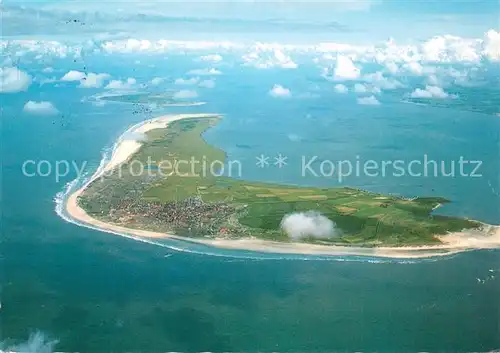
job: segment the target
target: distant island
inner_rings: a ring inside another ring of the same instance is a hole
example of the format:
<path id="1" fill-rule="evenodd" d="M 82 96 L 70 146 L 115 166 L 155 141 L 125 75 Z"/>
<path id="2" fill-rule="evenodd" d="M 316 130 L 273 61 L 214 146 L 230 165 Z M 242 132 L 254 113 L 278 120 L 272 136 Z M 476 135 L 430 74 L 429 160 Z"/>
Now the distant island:
<path id="1" fill-rule="evenodd" d="M 179 106 L 179 107 L 186 106 L 193 106 L 204 105 L 205 102 L 190 101 L 186 99 L 175 98 L 175 94 L 172 92 L 164 92 L 162 93 L 136 93 L 116 94 L 106 95 L 98 97 L 99 100 L 106 101 L 125 103 L 136 104 L 154 104 L 158 106 L 166 107 Z"/>
<path id="2" fill-rule="evenodd" d="M 216 176 L 202 168 L 214 161 L 226 161 L 225 152 L 207 143 L 202 136 L 203 132 L 217 124 L 222 118 L 215 114 L 185 114 L 157 118 L 132 127 L 126 133 L 142 134 L 142 139 L 121 141 L 117 146 L 109 163 L 84 186 L 70 197 L 67 204 L 68 213 L 83 222 L 90 223 L 101 229 L 132 233 L 146 237 L 173 237 L 222 247 L 277 252 L 323 254 L 352 254 L 401 257 L 431 256 L 476 248 L 490 248 L 500 246 L 500 233 L 497 227 L 485 225 L 478 221 L 432 214 L 434 209 L 449 201 L 443 198 L 423 197 L 409 199 L 379 194 L 352 188 L 318 188 L 249 182 L 224 176 Z M 307 233 L 307 228 L 294 230 L 292 216 L 296 217 L 295 221 L 323 222 L 323 231 Z M 140 173 L 134 173 L 134 164 L 147 167 Z M 199 164 L 175 163 L 193 159 L 204 162 Z M 173 174 L 172 165 L 177 168 Z"/>

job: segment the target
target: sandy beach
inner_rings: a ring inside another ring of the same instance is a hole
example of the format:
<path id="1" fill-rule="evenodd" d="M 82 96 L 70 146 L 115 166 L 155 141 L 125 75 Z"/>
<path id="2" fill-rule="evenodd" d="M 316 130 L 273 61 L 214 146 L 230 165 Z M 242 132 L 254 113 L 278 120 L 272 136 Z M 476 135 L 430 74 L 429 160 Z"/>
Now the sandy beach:
<path id="1" fill-rule="evenodd" d="M 125 139 L 120 138 L 113 152 L 110 160 L 102 169 L 97 171 L 85 185 L 68 197 L 65 207 L 68 214 L 74 219 L 82 223 L 90 225 L 105 232 L 122 233 L 147 238 L 184 240 L 215 247 L 238 250 L 246 250 L 269 253 L 296 254 L 331 256 L 351 255 L 396 258 L 421 258 L 450 255 L 455 253 L 477 249 L 489 249 L 500 248 L 500 226 L 484 225 L 483 230 L 475 230 L 451 233 L 438 237 L 442 244 L 430 246 L 400 247 L 360 247 L 319 245 L 300 243 L 288 243 L 268 241 L 259 239 L 242 239 L 238 240 L 224 239 L 200 239 L 180 237 L 174 234 L 168 234 L 129 228 L 106 223 L 91 217 L 78 205 L 78 198 L 90 183 L 104 174 L 125 162 L 140 149 L 141 145 L 140 139 Z M 163 116 L 134 125 L 121 136 L 132 135 L 138 136 L 154 129 L 167 127 L 169 123 L 180 119 L 213 116 L 221 116 L 217 114 L 180 114 Z"/>

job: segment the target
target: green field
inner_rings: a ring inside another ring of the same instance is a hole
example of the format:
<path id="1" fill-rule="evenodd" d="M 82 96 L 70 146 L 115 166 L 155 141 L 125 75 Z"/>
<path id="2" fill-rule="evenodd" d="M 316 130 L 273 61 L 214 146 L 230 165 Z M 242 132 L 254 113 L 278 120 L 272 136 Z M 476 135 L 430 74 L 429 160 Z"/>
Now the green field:
<path id="1" fill-rule="evenodd" d="M 383 245 L 390 246 L 436 244 L 440 243 L 434 236 L 469 228 L 477 228 L 481 224 L 469 220 L 430 214 L 433 208 L 448 201 L 441 198 L 420 198 L 408 200 L 350 188 L 314 188 L 250 182 L 223 177 L 216 177 L 209 173 L 204 174 L 204 165 L 210 166 L 213 161 L 225 161 L 225 152 L 204 142 L 201 134 L 218 122 L 220 117 L 208 117 L 185 119 L 171 123 L 168 129 L 156 129 L 147 133 L 147 140 L 130 161 L 114 171 L 112 175 L 93 182 L 80 198 L 80 205 L 92 216 L 108 222 L 128 227 L 175 233 L 184 236 L 212 238 L 216 237 L 237 238 L 253 237 L 281 241 L 290 241 L 289 237 L 281 231 L 280 224 L 284 216 L 296 212 L 316 211 L 335 222 L 341 235 L 326 239 L 316 239 L 307 236 L 302 241 L 313 243 L 372 246 Z M 134 161 L 140 161 L 149 167 L 140 175 L 134 170 Z M 201 163 L 193 164 L 179 164 L 178 161 L 189 161 L 193 159 Z"/>

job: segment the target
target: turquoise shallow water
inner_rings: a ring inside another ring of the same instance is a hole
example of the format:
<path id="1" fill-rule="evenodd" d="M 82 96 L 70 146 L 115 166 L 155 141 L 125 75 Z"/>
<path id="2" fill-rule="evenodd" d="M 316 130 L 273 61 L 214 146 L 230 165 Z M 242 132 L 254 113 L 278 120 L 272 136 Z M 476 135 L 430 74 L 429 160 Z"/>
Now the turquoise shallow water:
<path id="1" fill-rule="evenodd" d="M 2 236 L 3 271 L 2 282 L 2 339 L 25 340 L 30 331 L 39 330 L 59 341 L 57 351 L 106 352 L 143 351 L 377 351 L 386 352 L 419 351 L 448 352 L 485 351 L 500 347 L 499 323 L 500 251 L 477 251 L 436 260 L 396 261 L 361 258 L 321 259 L 297 256 L 284 257 L 210 250 L 216 256 L 206 255 L 207 248 L 187 247 L 200 253 L 182 252 L 76 226 L 65 221 L 56 214 L 54 199 L 76 175 L 73 171 L 58 183 L 52 178 L 22 176 L 22 162 L 29 159 L 89 161 L 86 169 L 89 173 L 97 168 L 105 150 L 129 125 L 149 117 L 135 112 L 133 105 L 113 104 L 97 107 L 80 101 L 86 91 L 68 88 L 64 95 L 47 85 L 36 96 L 55 102 L 63 115 L 51 118 L 27 116 L 19 113 L 25 101 L 33 92 L 2 98 Z M 498 198 L 487 181 L 498 179 L 498 120 L 483 114 L 389 102 L 373 110 L 345 104 L 341 100 L 304 98 L 286 103 L 267 98 L 264 88 L 271 84 L 262 76 L 254 86 L 246 82 L 243 71 L 238 82 L 224 81 L 202 98 L 210 102 L 206 106 L 173 109 L 168 112 L 219 112 L 227 116 L 221 124 L 204 135 L 206 139 L 227 151 L 229 158 L 245 161 L 243 178 L 309 185 L 337 185 L 336 181 L 323 178 L 303 178 L 293 170 L 293 159 L 302 154 L 317 154 L 329 159 L 348 158 L 357 154 L 376 159 L 427 154 L 447 159 L 462 155 L 484 159 L 484 177 L 479 179 L 414 178 L 408 179 L 356 178 L 346 181 L 345 185 L 405 195 L 440 195 L 454 200 L 440 212 L 470 217 L 493 223 L 499 220 Z M 290 169 L 261 171 L 254 166 L 254 156 L 260 154 L 286 153 L 290 158 Z M 295 83 L 301 88 L 309 85 L 308 81 Z M 247 92 L 243 101 L 237 89 Z M 150 115 L 159 115 L 165 111 L 155 110 Z"/>

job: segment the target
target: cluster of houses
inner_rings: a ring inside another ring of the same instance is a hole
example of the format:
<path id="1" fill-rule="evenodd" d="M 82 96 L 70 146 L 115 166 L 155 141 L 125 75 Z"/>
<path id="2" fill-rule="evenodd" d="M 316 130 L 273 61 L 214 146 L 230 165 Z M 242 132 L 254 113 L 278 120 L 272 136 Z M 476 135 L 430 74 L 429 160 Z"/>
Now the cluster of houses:
<path id="1" fill-rule="evenodd" d="M 154 228 L 160 230 L 160 228 L 175 230 L 179 235 L 200 236 L 207 236 L 211 237 L 228 235 L 229 231 L 224 224 L 236 212 L 235 207 L 227 203 L 220 202 L 214 203 L 206 203 L 198 196 L 187 198 L 181 201 L 175 201 L 166 203 L 128 200 L 123 200 L 118 207 L 111 212 L 110 216 L 120 223 L 124 224 L 143 223 L 148 223 L 148 229 Z"/>

